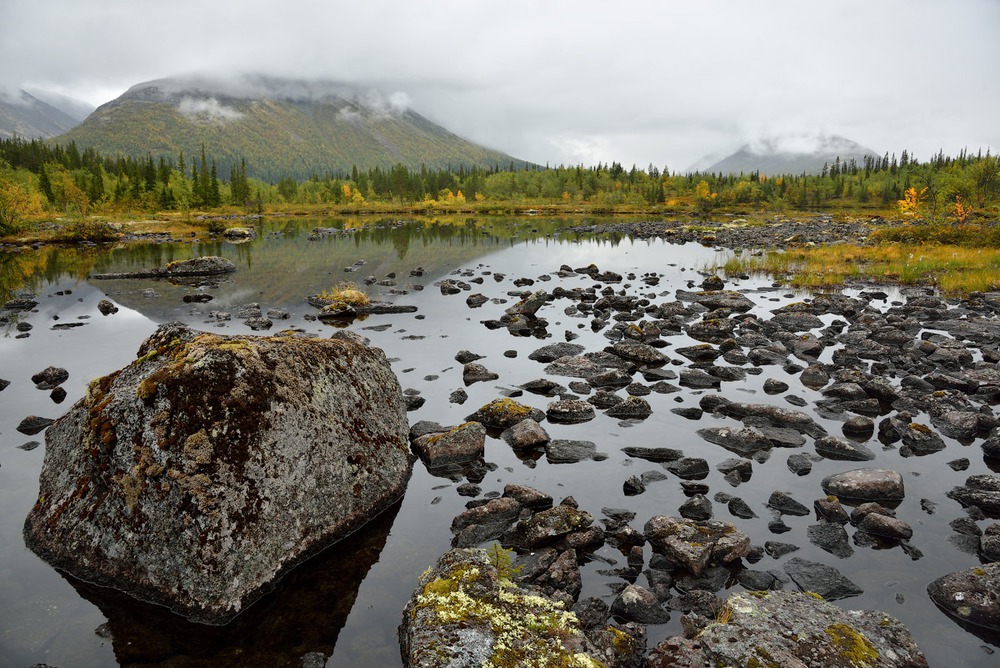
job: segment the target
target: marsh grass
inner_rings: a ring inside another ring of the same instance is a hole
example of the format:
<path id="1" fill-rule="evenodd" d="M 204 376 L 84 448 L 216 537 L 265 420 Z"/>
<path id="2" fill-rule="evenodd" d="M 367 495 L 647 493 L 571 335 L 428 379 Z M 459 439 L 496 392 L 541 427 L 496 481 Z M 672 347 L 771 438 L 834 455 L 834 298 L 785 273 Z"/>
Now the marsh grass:
<path id="1" fill-rule="evenodd" d="M 713 269 L 721 269 L 729 276 L 741 274 L 768 275 L 786 280 L 791 286 L 804 289 L 822 289 L 842 286 L 849 283 L 860 282 L 906 285 L 924 285 L 937 287 L 945 294 L 960 295 L 975 291 L 1000 290 L 1000 248 L 974 248 L 950 245 L 891 243 L 873 247 L 841 245 L 768 252 L 760 256 L 734 255 Z"/>
<path id="2" fill-rule="evenodd" d="M 370 303 L 370 299 L 367 294 L 357 288 L 356 284 L 349 282 L 341 282 L 329 290 L 322 291 L 319 296 L 322 298 L 357 306 L 365 306 Z"/>

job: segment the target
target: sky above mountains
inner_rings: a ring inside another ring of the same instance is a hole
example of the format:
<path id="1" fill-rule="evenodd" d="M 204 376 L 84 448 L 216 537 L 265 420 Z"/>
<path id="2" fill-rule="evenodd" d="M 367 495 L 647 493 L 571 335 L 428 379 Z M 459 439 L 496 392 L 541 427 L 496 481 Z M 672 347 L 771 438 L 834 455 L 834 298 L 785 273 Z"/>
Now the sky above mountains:
<path id="1" fill-rule="evenodd" d="M 335 81 L 375 89 L 462 136 L 540 164 L 611 162 L 684 169 L 707 154 L 724 155 L 749 142 L 771 135 L 839 134 L 879 151 L 910 151 L 923 160 L 940 150 L 953 155 L 963 148 L 1000 150 L 1000 3 L 996 0 L 854 0 L 820 3 L 786 0 L 657 2 L 574 0 L 484 2 L 376 0 L 348 3 L 319 0 L 176 0 L 170 3 L 132 0 L 5 0 L 0 30 L 0 87 L 46 89 L 101 105 L 142 81 L 194 72 L 223 76 L 240 73 Z"/>

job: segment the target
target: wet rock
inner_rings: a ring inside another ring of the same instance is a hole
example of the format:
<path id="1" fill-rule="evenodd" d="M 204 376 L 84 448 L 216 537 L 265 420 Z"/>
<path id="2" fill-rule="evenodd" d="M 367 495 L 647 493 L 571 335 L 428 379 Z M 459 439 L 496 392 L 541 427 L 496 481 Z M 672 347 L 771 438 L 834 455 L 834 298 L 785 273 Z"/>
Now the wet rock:
<path id="1" fill-rule="evenodd" d="M 759 451 L 768 450 L 773 447 L 771 440 L 761 431 L 753 427 L 746 427 L 738 429 L 727 427 L 711 427 L 697 430 L 698 435 L 709 442 L 723 447 L 740 455 L 747 456 Z"/>
<path id="2" fill-rule="evenodd" d="M 835 436 L 825 436 L 815 440 L 816 453 L 828 459 L 843 461 L 869 461 L 875 459 L 875 454 L 863 445 L 851 442 Z"/>
<path id="3" fill-rule="evenodd" d="M 480 422 L 488 429 L 503 431 L 529 417 L 537 422 L 545 416 L 540 410 L 521 404 L 509 398 L 501 398 L 488 403 L 466 418 L 467 420 Z"/>
<path id="4" fill-rule="evenodd" d="M 800 549 L 797 545 L 775 541 L 766 541 L 764 547 L 766 553 L 773 558 L 777 559 L 794 552 Z"/>
<path id="5" fill-rule="evenodd" d="M 683 387 L 695 389 L 719 389 L 721 386 L 721 380 L 700 369 L 683 369 L 680 374 L 679 384 Z"/>
<path id="6" fill-rule="evenodd" d="M 464 365 L 484 358 L 485 357 L 467 350 L 460 350 L 455 356 L 456 361 Z"/>
<path id="7" fill-rule="evenodd" d="M 60 404 L 64 401 L 67 396 L 67 392 L 64 388 L 60 386 L 53 389 L 50 393 L 50 398 L 55 404 Z"/>
<path id="8" fill-rule="evenodd" d="M 687 333 L 690 338 L 707 343 L 719 344 L 731 338 L 735 329 L 736 323 L 732 320 L 728 318 L 710 318 L 693 323 L 687 327 Z"/>
<path id="9" fill-rule="evenodd" d="M 568 356 L 559 358 L 545 367 L 545 372 L 550 375 L 574 377 L 587 379 L 595 375 L 603 372 L 606 368 L 597 364 L 586 357 L 582 356 Z"/>
<path id="10" fill-rule="evenodd" d="M 550 422 L 569 423 L 576 423 L 585 422 L 591 420 L 595 417 L 595 411 L 593 406 L 586 401 L 575 399 L 569 399 L 567 400 L 561 400 L 548 404 L 546 411 L 546 416 Z"/>
<path id="11" fill-rule="evenodd" d="M 33 415 L 23 418 L 16 428 L 17 431 L 25 435 L 30 436 L 37 434 L 46 429 L 49 425 L 53 424 L 54 420 Z"/>
<path id="12" fill-rule="evenodd" d="M 452 550 L 441 557 L 435 566 L 421 576 L 418 586 L 403 612 L 403 620 L 400 630 L 400 646 L 404 666 L 432 668 L 451 666 L 478 666 L 491 661 L 513 665 L 565 665 L 585 661 L 591 666 L 603 662 L 611 668 L 625 668 L 640 650 L 638 641 L 625 633 L 617 632 L 621 645 L 617 655 L 610 648 L 611 642 L 599 647 L 588 639 L 574 616 L 553 601 L 511 585 L 508 574 L 498 571 L 485 550 Z M 590 631 L 598 635 L 599 628 Z"/>
<path id="13" fill-rule="evenodd" d="M 411 444 L 414 452 L 430 467 L 438 467 L 473 460 L 483 456 L 484 452 L 486 431 L 485 427 L 477 422 L 468 422 L 440 432 L 427 434 L 415 439 Z"/>
<path id="14" fill-rule="evenodd" d="M 807 516 L 811 514 L 807 507 L 793 498 L 785 492 L 777 491 L 773 491 L 768 500 L 767 506 L 781 514 L 797 516 Z"/>
<path id="15" fill-rule="evenodd" d="M 1000 475 L 990 474 L 979 474 L 968 477 L 964 486 L 958 486 L 947 492 L 947 496 L 963 505 L 963 507 L 976 507 L 988 516 L 995 517 L 1000 517 Z"/>
<path id="16" fill-rule="evenodd" d="M 731 524 L 714 520 L 706 521 L 698 521 L 666 516 L 654 516 L 645 525 L 643 534 L 655 550 L 671 561 L 686 568 L 695 575 L 700 575 L 708 566 L 726 564 L 746 556 L 750 547 L 749 537 Z"/>
<path id="17" fill-rule="evenodd" d="M 566 391 L 565 387 L 548 379 L 540 378 L 518 386 L 520 388 L 531 393 L 549 397 L 556 396 Z"/>
<path id="18" fill-rule="evenodd" d="M 0 391 L 4 391 L 3 390 L 10 385 L 10 381 L 9 381 L 5 379 L 0 379 Z"/>
<path id="19" fill-rule="evenodd" d="M 784 393 L 789 389 L 789 385 L 782 381 L 768 377 L 763 384 L 763 389 L 766 394 L 773 395 Z"/>
<path id="20" fill-rule="evenodd" d="M 868 440 L 874 433 L 874 422 L 870 417 L 860 416 L 852 416 L 845 421 L 842 426 L 842 432 L 848 438 L 861 441 Z"/>
<path id="21" fill-rule="evenodd" d="M 681 356 L 685 357 L 695 363 L 702 364 L 707 364 L 711 363 L 720 356 L 722 352 L 710 344 L 705 343 L 699 345 L 677 348 L 676 351 Z"/>
<path id="22" fill-rule="evenodd" d="M 35 384 L 37 390 L 51 390 L 65 382 L 68 378 L 69 374 L 64 368 L 50 366 L 45 369 L 31 376 L 31 382 Z"/>
<path id="23" fill-rule="evenodd" d="M 551 363 L 563 357 L 570 357 L 582 354 L 585 350 L 584 346 L 572 343 L 560 342 L 561 343 L 551 344 L 537 349 L 528 355 L 528 359 L 544 363 Z"/>
<path id="24" fill-rule="evenodd" d="M 979 430 L 980 414 L 973 411 L 948 411 L 931 419 L 933 424 L 946 436 L 960 440 L 970 440 L 976 437 Z"/>
<path id="25" fill-rule="evenodd" d="M 502 432 L 501 439 L 516 450 L 521 450 L 542 447 L 550 441 L 550 436 L 538 422 L 531 418 L 526 418 Z"/>
<path id="26" fill-rule="evenodd" d="M 610 417 L 621 419 L 627 419 L 640 420 L 649 417 L 652 413 L 652 409 L 648 401 L 640 397 L 630 396 L 623 401 L 607 409 L 606 414 Z"/>
<path id="27" fill-rule="evenodd" d="M 541 511 L 528 518 L 520 520 L 517 524 L 505 537 L 505 543 L 517 548 L 529 550 L 548 546 L 573 533 L 583 531 L 592 525 L 593 519 L 590 513 L 561 504 L 550 509 Z"/>
<path id="28" fill-rule="evenodd" d="M 825 551 L 840 558 L 846 558 L 851 556 L 855 553 L 848 543 L 848 534 L 842 525 L 835 523 L 820 522 L 809 526 L 807 530 L 807 535 L 810 542 Z"/>
<path id="29" fill-rule="evenodd" d="M 97 307 L 99 311 L 103 316 L 107 316 L 118 312 L 118 307 L 113 304 L 113 303 L 106 299 L 102 299 L 98 302 Z"/>
<path id="30" fill-rule="evenodd" d="M 757 515 L 744 500 L 738 497 L 732 497 L 727 504 L 727 508 L 732 515 L 741 519 L 749 519 L 757 517 Z"/>
<path id="31" fill-rule="evenodd" d="M 928 426 L 917 423 L 911 423 L 902 431 L 902 442 L 914 455 L 923 455 L 932 454 L 944 449 L 946 445 L 939 435 Z"/>
<path id="32" fill-rule="evenodd" d="M 463 389 L 458 389 L 449 394 L 449 403 L 461 405 L 465 403 L 468 398 L 467 392 Z"/>
<path id="33" fill-rule="evenodd" d="M 849 522 L 850 518 L 840 502 L 836 497 L 832 496 L 814 501 L 814 508 L 817 517 L 831 523 L 834 523 L 843 525 Z"/>
<path id="34" fill-rule="evenodd" d="M 811 472 L 813 463 L 813 459 L 805 453 L 794 454 L 789 456 L 786 462 L 788 469 L 793 473 L 799 476 L 804 476 Z"/>
<path id="35" fill-rule="evenodd" d="M 497 380 L 499 375 L 491 371 L 481 364 L 474 362 L 469 362 L 463 366 L 463 382 L 468 386 L 478 382 Z"/>
<path id="36" fill-rule="evenodd" d="M 467 305 L 471 308 L 478 308 L 489 301 L 489 298 L 485 296 L 480 293 L 475 293 L 468 296 L 466 300 Z"/>
<path id="37" fill-rule="evenodd" d="M 1000 563 L 995 562 L 951 573 L 931 582 L 927 589 L 929 596 L 940 609 L 959 622 L 992 631 L 1000 631 L 1000 598 L 995 593 L 1000 590 Z"/>
<path id="38" fill-rule="evenodd" d="M 623 402 L 624 400 L 621 396 L 605 390 L 599 390 L 586 400 L 597 409 L 607 409 Z"/>
<path id="39" fill-rule="evenodd" d="M 545 447 L 546 458 L 549 463 L 558 464 L 572 463 L 599 458 L 604 459 L 604 455 L 597 452 L 595 443 L 589 441 L 558 439 L 548 442 Z"/>
<path id="40" fill-rule="evenodd" d="M 912 528 L 905 522 L 894 517 L 878 513 L 869 513 L 858 523 L 857 528 L 861 531 L 890 540 L 909 540 L 913 534 Z"/>
<path id="41" fill-rule="evenodd" d="M 638 585 L 630 584 L 621 591 L 612 604 L 610 610 L 612 615 L 618 620 L 635 622 L 645 624 L 662 624 L 668 622 L 670 618 L 669 612 L 663 608 L 657 598 L 648 590 Z"/>
<path id="42" fill-rule="evenodd" d="M 548 301 L 549 295 L 543 290 L 539 290 L 529 295 L 506 310 L 505 313 L 510 316 L 521 316 L 534 317 L 539 309 Z"/>
<path id="43" fill-rule="evenodd" d="M 820 425 L 809 415 L 800 411 L 792 410 L 766 404 L 754 404 L 738 402 L 733 402 L 723 399 L 717 406 L 715 410 L 729 417 L 742 420 L 748 417 L 762 418 L 773 426 L 793 429 L 801 433 L 817 438 L 827 435 L 825 429 Z"/>
<path id="44" fill-rule="evenodd" d="M 847 471 L 828 476 L 821 481 L 821 486 L 825 493 L 842 499 L 856 501 L 873 501 L 895 503 L 902 501 L 905 493 L 902 476 L 893 470 L 864 468 Z"/>
<path id="45" fill-rule="evenodd" d="M 713 310 L 718 309 L 726 309 L 732 312 L 741 313 L 751 310 L 755 305 L 750 299 L 738 292 L 725 290 L 707 291 L 695 293 L 677 289 L 675 298 L 679 301 L 687 301 L 701 304 Z"/>
<path id="46" fill-rule="evenodd" d="M 725 621 L 718 620 L 717 616 L 682 619 L 686 634 L 663 640 L 652 652 L 647 663 L 648 668 L 699 668 L 703 666 L 810 666 L 839 667 L 867 665 L 883 668 L 926 668 L 928 664 L 909 631 L 897 620 L 878 611 L 848 611 L 810 596 L 794 592 L 772 591 L 767 593 L 746 592 L 730 595 L 722 609 L 727 611 Z M 795 629 L 794 633 L 779 632 L 779 629 Z"/>
<path id="47" fill-rule="evenodd" d="M 657 463 L 670 462 L 678 460 L 683 457 L 683 452 L 675 449 L 662 447 L 656 448 L 630 446 L 621 449 L 625 454 L 631 457 Z"/>
<path id="48" fill-rule="evenodd" d="M 863 594 L 863 590 L 833 567 L 803 559 L 798 557 L 794 557 L 784 564 L 784 570 L 798 587 L 804 592 L 812 592 L 821 596 L 828 601 L 838 600 Z"/>
<path id="49" fill-rule="evenodd" d="M 635 476 L 633 475 L 626 479 L 626 480 L 623 484 L 623 492 L 625 496 L 635 496 L 644 493 L 646 490 L 646 486 L 639 476 Z"/>
<path id="50" fill-rule="evenodd" d="M 623 341 L 613 345 L 609 349 L 610 352 L 625 360 L 649 366 L 661 366 L 669 361 L 668 357 L 655 348 L 647 344 L 635 341 Z"/>
<path id="51" fill-rule="evenodd" d="M 632 376 L 618 369 L 613 369 L 600 372 L 588 377 L 587 381 L 590 386 L 594 388 L 606 388 L 619 389 L 628 386 L 632 381 Z"/>
<path id="52" fill-rule="evenodd" d="M 553 506 L 553 498 L 549 495 L 530 487 L 511 483 L 504 486 L 503 497 L 513 498 L 524 507 L 533 511 L 546 510 Z"/>
<path id="53" fill-rule="evenodd" d="M 700 521 L 712 519 L 713 513 L 711 501 L 702 495 L 697 494 L 682 503 L 678 511 L 681 517 L 691 520 Z"/>
<path id="54" fill-rule="evenodd" d="M 522 505 L 514 498 L 503 497 L 496 499 L 492 499 L 482 505 L 467 510 L 461 513 L 452 520 L 451 530 L 455 534 L 452 541 L 453 547 L 473 547 L 490 540 L 496 540 L 509 530 L 518 517 L 522 509 Z"/>
<path id="55" fill-rule="evenodd" d="M 357 529 L 401 497 L 413 466 L 407 445 L 407 424 L 400 387 L 382 351 L 335 340 L 282 337 L 223 336 L 197 333 L 177 323 L 163 325 L 139 348 L 137 360 L 122 370 L 91 382 L 86 396 L 50 428 L 40 483 L 41 495 L 24 524 L 27 545 L 50 563 L 82 579 L 110 586 L 166 606 L 197 621 L 221 623 L 232 618 L 270 587 L 277 578 L 307 556 Z"/>
<path id="56" fill-rule="evenodd" d="M 683 457 L 683 458 L 663 464 L 665 468 L 679 478 L 686 480 L 701 480 L 708 476 L 709 472 L 709 467 L 707 461 L 702 458 L 697 458 Z"/>
<path id="57" fill-rule="evenodd" d="M 819 364 L 812 364 L 804 369 L 799 376 L 800 382 L 809 389 L 818 390 L 824 387 L 830 381 L 830 377 L 823 365 Z"/>

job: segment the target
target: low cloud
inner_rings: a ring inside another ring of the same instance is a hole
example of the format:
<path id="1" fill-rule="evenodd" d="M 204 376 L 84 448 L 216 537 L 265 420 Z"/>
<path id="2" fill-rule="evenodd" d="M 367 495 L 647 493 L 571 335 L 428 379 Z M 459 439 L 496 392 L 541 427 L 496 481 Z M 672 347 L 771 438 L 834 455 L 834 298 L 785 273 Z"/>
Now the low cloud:
<path id="1" fill-rule="evenodd" d="M 200 99 L 191 97 L 183 97 L 177 107 L 181 114 L 194 121 L 221 124 L 243 118 L 244 114 L 237 110 L 223 105 L 215 98 Z"/>

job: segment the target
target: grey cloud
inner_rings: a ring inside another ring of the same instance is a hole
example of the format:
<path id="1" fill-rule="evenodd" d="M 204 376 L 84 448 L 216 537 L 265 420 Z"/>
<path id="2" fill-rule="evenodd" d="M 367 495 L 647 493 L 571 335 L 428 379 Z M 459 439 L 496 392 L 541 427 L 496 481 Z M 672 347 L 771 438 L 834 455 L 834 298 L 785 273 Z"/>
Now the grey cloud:
<path id="1" fill-rule="evenodd" d="M 322 86 L 304 81 L 321 80 L 351 89 L 354 100 L 387 114 L 411 108 L 463 136 L 539 163 L 610 162 L 683 168 L 710 152 L 730 152 L 749 141 L 772 135 L 839 134 L 872 148 L 899 152 L 903 147 L 925 157 L 941 148 L 952 154 L 965 146 L 1000 148 L 1000 128 L 992 117 L 1000 103 L 1000 3 L 990 0 L 805 3 L 783 0 L 696 3 L 626 1 L 612 4 L 596 0 L 488 3 L 372 1 L 347 5 L 310 0 L 289 0 L 284 3 L 183 0 L 166 5 L 142 0 L 7 0 L 0 32 L 0 83 L 20 87 L 29 84 L 101 103 L 137 83 L 191 71 L 227 80 L 237 71 L 295 79 L 302 95 L 322 95 Z M 251 76 L 231 79 L 236 88 L 253 84 Z"/>

